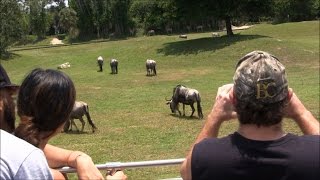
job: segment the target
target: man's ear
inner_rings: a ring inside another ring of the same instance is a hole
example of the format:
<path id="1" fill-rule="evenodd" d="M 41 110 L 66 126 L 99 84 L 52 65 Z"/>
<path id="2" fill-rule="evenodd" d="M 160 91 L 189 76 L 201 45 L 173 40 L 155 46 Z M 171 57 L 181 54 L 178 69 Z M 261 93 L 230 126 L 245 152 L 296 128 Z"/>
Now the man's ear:
<path id="1" fill-rule="evenodd" d="M 233 105 L 235 106 L 236 103 L 236 99 L 234 93 L 233 88 L 232 88 L 229 93 L 229 97 L 231 100 Z"/>

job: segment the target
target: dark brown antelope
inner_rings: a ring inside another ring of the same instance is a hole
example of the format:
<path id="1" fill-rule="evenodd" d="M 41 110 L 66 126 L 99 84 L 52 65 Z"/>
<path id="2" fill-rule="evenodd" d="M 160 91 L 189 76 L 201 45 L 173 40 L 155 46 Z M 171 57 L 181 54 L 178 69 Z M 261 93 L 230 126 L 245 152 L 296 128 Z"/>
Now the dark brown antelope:
<path id="1" fill-rule="evenodd" d="M 177 85 L 173 90 L 173 94 L 171 99 L 169 100 L 165 99 L 167 100 L 167 104 L 170 105 L 170 110 L 171 108 L 172 113 L 176 113 L 176 111 L 178 111 L 180 116 L 181 116 L 181 113 L 179 109 L 179 103 L 182 103 L 183 105 L 183 116 L 185 116 L 185 105 L 190 105 L 191 109 L 192 107 L 192 112 L 190 116 L 191 117 L 192 117 L 195 111 L 194 105 L 193 105 L 196 101 L 197 105 L 197 108 L 199 120 L 203 118 L 203 115 L 201 105 L 201 100 L 199 92 L 195 89 L 188 88 L 182 85 Z"/>

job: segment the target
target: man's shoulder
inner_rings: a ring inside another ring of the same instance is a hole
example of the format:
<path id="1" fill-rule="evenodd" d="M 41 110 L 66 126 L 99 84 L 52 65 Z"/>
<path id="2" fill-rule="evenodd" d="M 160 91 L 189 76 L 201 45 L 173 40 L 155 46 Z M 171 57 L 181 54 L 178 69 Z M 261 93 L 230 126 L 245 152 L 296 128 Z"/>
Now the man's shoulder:
<path id="1" fill-rule="evenodd" d="M 312 140 L 319 140 L 320 139 L 320 135 L 303 135 L 299 136 L 302 140 L 303 139 L 309 140 L 307 139 Z"/>
<path id="2" fill-rule="evenodd" d="M 197 146 L 213 146 L 217 147 L 222 146 L 228 146 L 232 144 L 232 136 L 233 136 L 235 135 L 231 134 L 230 135 L 218 138 L 206 138 L 201 141 L 202 142 L 197 143 Z"/>
<path id="3" fill-rule="evenodd" d="M 1 152 L 0 150 L 1 156 L 1 170 L 2 172 L 1 177 L 6 179 L 9 177 L 19 179 L 29 179 L 40 173 L 45 174 L 45 179 L 52 179 L 49 170 L 46 160 L 45 156 L 42 150 L 15 136 L 11 134 L 1 130 L 0 134 L 1 138 Z M 30 171 L 31 168 L 34 172 Z M 27 175 L 30 174 L 30 176 Z"/>
<path id="4" fill-rule="evenodd" d="M 1 138 L 1 152 L 1 157 L 12 157 L 15 159 L 23 158 L 33 152 L 38 150 L 41 151 L 41 150 L 27 142 L 5 131 L 1 130 L 0 134 Z M 2 147 L 6 147 L 4 148 L 2 148 Z"/>
<path id="5" fill-rule="evenodd" d="M 24 140 L 17 137 L 12 134 L 9 133 L 3 130 L 1 130 L 1 144 L 2 142 L 7 143 L 11 144 L 9 145 L 20 146 L 24 146 L 31 147 L 33 149 L 37 149 L 37 148 Z"/>
<path id="6" fill-rule="evenodd" d="M 318 144 L 319 146 L 320 142 L 320 135 L 302 135 L 300 136 L 296 136 L 296 140 L 300 142 L 314 144 Z"/>

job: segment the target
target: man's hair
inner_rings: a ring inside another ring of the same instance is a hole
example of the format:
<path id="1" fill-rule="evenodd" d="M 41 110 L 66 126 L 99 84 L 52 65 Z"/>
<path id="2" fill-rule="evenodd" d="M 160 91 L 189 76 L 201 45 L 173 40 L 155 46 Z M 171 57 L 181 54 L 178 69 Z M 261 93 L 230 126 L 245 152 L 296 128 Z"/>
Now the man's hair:
<path id="1" fill-rule="evenodd" d="M 283 115 L 283 109 L 287 101 L 287 99 L 285 99 L 281 101 L 276 103 L 263 106 L 261 106 L 258 108 L 253 104 L 240 101 L 239 101 L 235 104 L 235 108 L 238 115 L 239 122 L 242 124 L 254 124 L 258 126 L 269 126 L 277 124 L 282 121 Z"/>
<path id="2" fill-rule="evenodd" d="M 75 102 L 75 96 L 76 94 L 74 85 L 71 79 L 65 74 L 56 70 L 51 70 L 35 69 L 25 78 L 20 87 L 17 104 L 18 111 L 21 121 L 15 131 L 16 136 L 38 147 L 41 140 L 39 136 L 41 132 L 53 132 L 48 137 L 51 135 L 68 120 Z"/>
<path id="3" fill-rule="evenodd" d="M 240 59 L 236 67 L 234 78 L 234 95 L 236 99 L 235 109 L 238 115 L 238 118 L 241 124 L 255 124 L 259 126 L 267 126 L 274 125 L 282 121 L 283 115 L 283 109 L 288 99 L 288 86 L 285 72 L 285 68 L 276 57 L 268 53 L 261 51 L 253 51 Z"/>

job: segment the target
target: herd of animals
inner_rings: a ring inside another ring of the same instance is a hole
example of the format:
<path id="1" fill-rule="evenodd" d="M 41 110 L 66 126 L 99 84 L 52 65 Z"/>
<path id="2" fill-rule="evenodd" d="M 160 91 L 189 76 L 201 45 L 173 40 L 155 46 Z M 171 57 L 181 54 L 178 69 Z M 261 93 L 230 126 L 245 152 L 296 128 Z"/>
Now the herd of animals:
<path id="1" fill-rule="evenodd" d="M 204 27 L 201 25 L 199 25 L 195 27 L 195 30 L 198 32 L 203 32 Z M 147 31 L 146 35 L 151 36 L 157 35 L 156 34 L 155 30 L 151 29 L 152 30 Z M 165 28 L 167 34 L 169 35 L 173 33 L 173 32 L 172 28 L 168 27 L 166 27 L 166 30 Z M 220 37 L 220 34 L 217 32 L 212 32 L 212 37 Z M 183 38 L 187 39 L 187 35 L 185 34 L 181 34 L 180 33 L 179 38 Z M 191 31 L 191 26 L 187 26 L 188 33 L 189 32 Z M 130 35 L 133 35 L 133 30 L 130 29 Z M 211 26 L 209 25 L 210 27 L 208 28 L 211 28 Z"/>
<path id="2" fill-rule="evenodd" d="M 190 117 L 192 117 L 195 111 L 194 104 L 195 102 L 197 106 L 198 118 L 201 119 L 203 118 L 200 93 L 195 89 L 189 88 L 180 84 L 173 88 L 173 91 L 171 99 L 166 99 L 167 103 L 166 104 L 170 106 L 171 112 L 175 114 L 177 110 L 180 116 L 185 116 L 185 105 L 189 105 L 192 110 Z M 86 116 L 87 121 L 91 126 L 93 134 L 97 128 L 92 119 L 89 112 L 89 107 L 87 103 L 82 101 L 76 101 L 70 116 L 70 120 L 65 124 L 64 128 L 64 132 L 68 132 L 73 130 L 73 125 L 79 133 L 79 129 L 74 121 L 75 119 L 79 119 L 81 123 L 82 127 L 80 128 L 82 133 L 84 129 L 85 123 L 83 116 Z M 157 76 L 156 67 L 156 60 L 146 59 L 146 69 L 147 73 L 146 76 Z M 110 62 L 111 74 L 118 74 L 118 61 L 115 59 L 111 59 Z M 97 63 L 99 67 L 98 73 L 103 71 L 104 60 L 100 55 L 97 59 Z M 71 67 L 70 63 L 67 62 L 58 66 L 58 69 L 62 69 Z M 179 106 L 180 102 L 183 106 L 183 113 L 179 110 Z"/>

